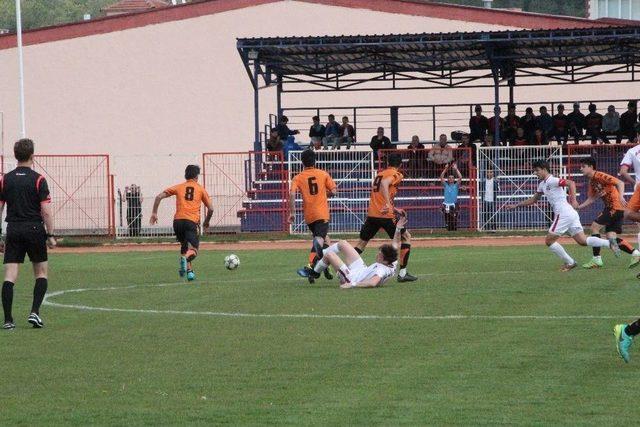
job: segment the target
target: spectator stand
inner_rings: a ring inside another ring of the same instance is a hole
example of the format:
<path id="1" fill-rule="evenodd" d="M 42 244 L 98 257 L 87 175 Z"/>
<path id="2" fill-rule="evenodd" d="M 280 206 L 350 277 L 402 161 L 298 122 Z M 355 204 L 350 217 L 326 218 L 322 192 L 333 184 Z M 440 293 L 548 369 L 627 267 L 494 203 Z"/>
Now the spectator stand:
<path id="1" fill-rule="evenodd" d="M 368 36 L 245 38 L 238 39 L 237 48 L 254 88 L 254 150 L 260 151 L 259 89 L 264 85 L 276 87 L 277 116 L 281 116 L 284 109 L 283 98 L 286 94 L 317 92 L 438 89 L 446 88 L 493 88 L 495 108 L 500 107 L 500 89 L 508 89 L 509 105 L 515 102 L 514 92 L 516 87 L 531 86 L 606 83 L 636 81 L 635 65 L 639 62 L 640 52 L 636 47 L 640 40 L 640 26 L 582 29 L 528 30 L 486 32 L 419 34 Z M 398 108 L 392 107 L 390 111 L 391 121 L 397 121 Z M 397 129 L 391 129 L 390 140 L 398 140 Z"/>

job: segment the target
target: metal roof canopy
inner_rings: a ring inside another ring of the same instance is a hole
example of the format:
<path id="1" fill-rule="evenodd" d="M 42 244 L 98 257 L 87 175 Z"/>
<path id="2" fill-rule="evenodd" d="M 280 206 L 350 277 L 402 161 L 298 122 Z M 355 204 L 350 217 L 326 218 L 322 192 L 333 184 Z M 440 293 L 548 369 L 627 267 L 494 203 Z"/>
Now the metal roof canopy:
<path id="1" fill-rule="evenodd" d="M 636 67 L 640 60 L 640 25 L 613 28 L 502 31 L 496 32 L 448 33 L 362 36 L 259 38 L 238 39 L 237 48 L 255 88 L 260 86 L 260 78 L 268 86 L 277 84 L 283 92 L 303 92 L 359 90 L 397 90 L 466 87 L 494 87 L 496 83 L 507 81 L 509 85 L 526 86 L 586 83 L 605 83 L 636 80 Z"/>

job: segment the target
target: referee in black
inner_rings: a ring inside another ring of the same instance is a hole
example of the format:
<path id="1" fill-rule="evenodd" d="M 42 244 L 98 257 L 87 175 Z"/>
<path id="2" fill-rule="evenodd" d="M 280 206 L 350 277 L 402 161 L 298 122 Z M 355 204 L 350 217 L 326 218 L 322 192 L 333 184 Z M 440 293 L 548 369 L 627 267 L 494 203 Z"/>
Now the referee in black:
<path id="1" fill-rule="evenodd" d="M 45 178 L 31 169 L 33 164 L 34 145 L 31 139 L 21 139 L 14 144 L 14 154 L 18 163 L 16 169 L 4 175 L 0 183 L 0 217 L 6 203 L 7 211 L 6 220 L 7 224 L 6 241 L 4 245 L 4 254 L 5 276 L 1 294 L 4 316 L 3 329 L 10 330 L 15 328 L 12 312 L 13 289 L 18 277 L 19 265 L 23 263 L 27 253 L 33 265 L 35 280 L 32 306 L 28 321 L 35 328 L 42 328 L 44 324 L 39 314 L 39 310 L 47 290 L 48 260 L 47 247 L 52 248 L 56 246 L 56 241 L 53 235 L 53 219 L 49 189 Z"/>

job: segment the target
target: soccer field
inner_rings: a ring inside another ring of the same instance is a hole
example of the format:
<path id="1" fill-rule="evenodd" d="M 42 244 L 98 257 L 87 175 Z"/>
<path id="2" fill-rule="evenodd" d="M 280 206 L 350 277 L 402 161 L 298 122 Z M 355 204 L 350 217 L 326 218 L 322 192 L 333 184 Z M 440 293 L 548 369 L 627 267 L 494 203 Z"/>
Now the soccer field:
<path id="1" fill-rule="evenodd" d="M 411 253 L 411 271 L 421 276 L 419 282 L 398 284 L 395 279 L 382 289 L 345 291 L 323 278 L 312 286 L 294 274 L 308 254 L 301 251 L 238 251 L 242 266 L 235 272 L 223 268 L 224 251 L 204 251 L 196 264 L 197 282 L 179 282 L 175 252 L 53 255 L 49 295 L 42 313 L 47 328 L 34 331 L 26 322 L 32 291 L 31 273 L 23 274 L 16 288 L 14 312 L 19 328 L 0 334 L 0 425 L 101 424 L 121 425 L 198 423 L 202 424 L 385 425 L 408 424 L 591 424 L 634 424 L 639 414 L 635 404 L 640 353 L 632 352 L 632 363 L 626 366 L 615 352 L 612 333 L 614 323 L 634 320 L 640 312 L 638 301 L 639 280 L 626 267 L 628 258 L 617 259 L 605 252 L 605 268 L 597 271 L 575 270 L 567 274 L 558 273 L 559 262 L 545 247 L 417 249 Z M 570 244 L 569 250 L 580 262 L 588 259 L 591 251 Z M 364 256 L 370 262 L 375 252 L 372 247 Z"/>

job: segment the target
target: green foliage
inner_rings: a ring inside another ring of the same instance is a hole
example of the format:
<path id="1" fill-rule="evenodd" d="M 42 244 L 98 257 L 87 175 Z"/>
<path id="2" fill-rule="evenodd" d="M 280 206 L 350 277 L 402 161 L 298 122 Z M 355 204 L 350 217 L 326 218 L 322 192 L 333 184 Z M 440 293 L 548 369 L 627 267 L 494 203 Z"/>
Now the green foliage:
<path id="1" fill-rule="evenodd" d="M 493 0 L 493 8 L 519 8 L 525 11 L 531 12 L 584 17 L 587 15 L 585 8 L 585 4 L 584 0 L 529 0 Z M 482 0 L 436 0 L 437 2 L 473 6 L 482 6 Z"/>
<path id="2" fill-rule="evenodd" d="M 605 267 L 596 271 L 578 269 L 566 274 L 556 271 L 561 262 L 543 245 L 528 247 L 439 248 L 413 250 L 409 270 L 421 277 L 416 283 L 391 283 L 380 289 L 343 291 L 335 281 L 320 280 L 313 286 L 295 275 L 295 268 L 306 262 L 308 251 L 238 251 L 242 266 L 231 273 L 223 268 L 224 251 L 203 251 L 194 264 L 199 279 L 191 284 L 177 280 L 177 252 L 51 255 L 50 293 L 76 288 L 95 289 L 50 297 L 53 303 L 123 309 L 272 314 L 419 316 L 478 315 L 487 317 L 420 319 L 229 317 L 198 314 L 91 311 L 45 305 L 41 311 L 46 329 L 32 330 L 26 322 L 31 302 L 32 275 L 26 264 L 15 287 L 14 314 L 18 327 L 14 332 L 0 331 L 0 397 L 0 425 L 121 425 L 327 425 L 380 426 L 411 425 L 578 425 L 582 426 L 637 425 L 639 411 L 632 398 L 638 383 L 640 346 L 633 344 L 631 364 L 625 365 L 615 352 L 612 330 L 614 323 L 632 321 L 638 313 L 638 281 L 626 267 L 627 258 L 616 259 L 604 251 Z M 567 244 L 566 249 L 580 262 L 590 259 L 591 249 Z M 542 318 L 499 318 L 511 315 L 549 316 Z M 364 254 L 368 262 L 375 256 L 374 244 Z"/>
<path id="3" fill-rule="evenodd" d="M 90 14 L 92 17 L 101 16 L 101 8 L 113 3 L 115 0 L 54 0 L 50 1 L 40 0 L 22 0 L 22 14 L 23 28 L 24 30 L 78 21 L 83 19 L 84 14 Z M 14 31 L 16 27 L 15 8 L 15 4 L 14 0 L 2 0 L 0 3 L 0 28 L 7 29 Z"/>

